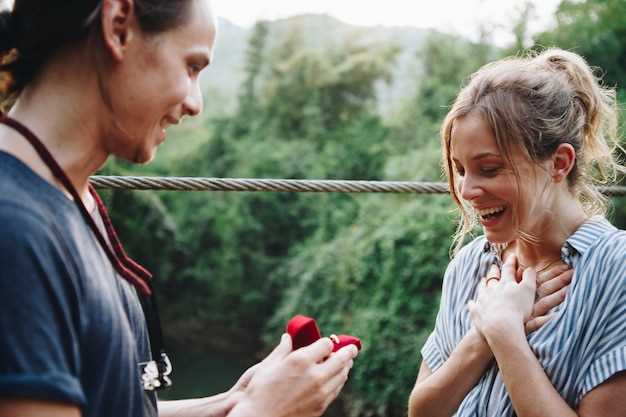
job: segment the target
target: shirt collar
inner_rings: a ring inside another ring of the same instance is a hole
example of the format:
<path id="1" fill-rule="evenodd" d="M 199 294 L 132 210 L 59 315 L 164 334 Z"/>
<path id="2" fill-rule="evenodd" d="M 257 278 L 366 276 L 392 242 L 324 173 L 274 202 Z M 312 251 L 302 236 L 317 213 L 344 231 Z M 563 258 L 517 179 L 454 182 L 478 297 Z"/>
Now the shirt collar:
<path id="1" fill-rule="evenodd" d="M 572 253 L 566 253 L 573 249 L 581 255 L 584 255 L 591 246 L 601 237 L 607 233 L 617 229 L 602 216 L 593 216 L 585 221 L 566 241 L 561 250 L 562 254 L 568 256 Z"/>
<path id="2" fill-rule="evenodd" d="M 582 255 L 602 236 L 608 232 L 617 229 L 602 216 L 593 216 L 585 221 L 574 233 L 567 238 L 561 249 L 562 259 L 569 259 L 574 250 Z M 486 241 L 483 250 L 486 253 L 491 253 L 498 256 L 506 248 L 507 244 L 496 244 Z"/>

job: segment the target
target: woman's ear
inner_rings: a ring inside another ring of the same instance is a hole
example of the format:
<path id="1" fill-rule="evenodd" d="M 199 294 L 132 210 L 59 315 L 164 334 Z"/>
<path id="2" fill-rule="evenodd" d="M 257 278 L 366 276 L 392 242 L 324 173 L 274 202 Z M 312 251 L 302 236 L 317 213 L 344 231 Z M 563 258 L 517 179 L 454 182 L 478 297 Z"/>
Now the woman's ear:
<path id="1" fill-rule="evenodd" d="M 103 0 L 101 17 L 102 37 L 105 46 L 110 53 L 114 60 L 118 61 L 122 60 L 124 56 L 129 44 L 133 39 L 133 35 L 138 29 L 134 12 L 134 4 L 133 0 Z"/>
<path id="2" fill-rule="evenodd" d="M 572 145 L 568 143 L 562 143 L 557 148 L 552 157 L 552 170 L 551 175 L 554 181 L 558 183 L 565 180 L 575 165 L 576 159 L 576 152 Z"/>

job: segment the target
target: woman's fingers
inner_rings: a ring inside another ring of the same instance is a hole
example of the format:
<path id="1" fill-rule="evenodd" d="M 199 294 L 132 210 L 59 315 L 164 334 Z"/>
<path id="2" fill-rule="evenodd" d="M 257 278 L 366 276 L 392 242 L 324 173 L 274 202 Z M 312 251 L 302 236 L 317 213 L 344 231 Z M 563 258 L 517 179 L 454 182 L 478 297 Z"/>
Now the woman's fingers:
<path id="1" fill-rule="evenodd" d="M 551 317 L 548 313 L 554 308 L 562 303 L 565 299 L 568 287 L 575 271 L 563 263 L 550 268 L 546 271 L 537 275 L 537 300 L 534 305 L 531 319 L 525 325 L 526 333 L 529 334 L 537 330 L 549 321 Z"/>
<path id="2" fill-rule="evenodd" d="M 528 321 L 526 322 L 525 326 L 526 334 L 529 334 L 537 330 L 551 319 L 551 316 L 547 315 L 543 315 L 545 316 L 534 317 Z"/>
<path id="3" fill-rule="evenodd" d="M 537 296 L 540 299 L 553 293 L 561 289 L 566 286 L 570 283 L 573 276 L 574 270 L 572 269 L 567 269 L 562 272 L 547 279 L 545 277 L 541 277 L 541 284 L 540 282 L 540 277 L 538 277 L 538 281 Z"/>
<path id="4" fill-rule="evenodd" d="M 503 264 L 500 277 L 500 281 L 506 282 L 504 281 L 516 282 L 517 258 L 515 255 L 510 255 Z"/>
<path id="5" fill-rule="evenodd" d="M 538 273 L 538 283 L 543 283 L 552 279 L 558 276 L 564 272 L 570 269 L 569 265 L 562 261 L 559 262 L 552 265 L 546 270 Z"/>
<path id="6" fill-rule="evenodd" d="M 532 289 L 532 291 L 533 297 L 536 292 L 537 284 L 537 275 L 536 271 L 532 268 L 526 268 L 523 273 L 522 276 L 522 281 L 519 283 L 522 285 L 526 285 L 527 287 Z"/>
<path id="7" fill-rule="evenodd" d="M 535 304 L 533 310 L 533 317 L 543 316 L 553 308 L 559 305 L 564 301 L 568 287 L 569 286 L 565 286 L 553 293 L 538 300 Z"/>

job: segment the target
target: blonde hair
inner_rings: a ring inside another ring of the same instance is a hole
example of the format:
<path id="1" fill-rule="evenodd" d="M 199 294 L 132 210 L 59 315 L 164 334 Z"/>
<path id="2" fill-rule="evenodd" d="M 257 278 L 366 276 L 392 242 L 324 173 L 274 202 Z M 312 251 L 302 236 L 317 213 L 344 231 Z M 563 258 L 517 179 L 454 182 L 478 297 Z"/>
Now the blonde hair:
<path id="1" fill-rule="evenodd" d="M 525 150 L 528 160 L 538 163 L 551 157 L 558 146 L 563 143 L 571 144 L 576 152 L 576 162 L 567 179 L 571 190 L 581 204 L 587 215 L 606 214 L 608 207 L 607 198 L 597 190 L 597 185 L 610 183 L 616 180 L 617 175 L 625 171 L 614 155 L 617 148 L 622 149 L 618 142 L 617 124 L 618 114 L 615 90 L 603 87 L 585 60 L 575 53 L 553 48 L 536 55 L 503 59 L 486 65 L 471 76 L 468 85 L 461 90 L 445 119 L 441 131 L 443 165 L 452 197 L 462 214 L 454 241 L 454 254 L 459 250 L 466 235 L 477 225 L 475 212 L 459 196 L 450 154 L 452 130 L 455 121 L 473 112 L 478 113 L 488 125 L 494 135 L 498 148 L 512 168 L 519 182 L 519 174 L 512 160 L 512 150 L 515 144 Z"/>

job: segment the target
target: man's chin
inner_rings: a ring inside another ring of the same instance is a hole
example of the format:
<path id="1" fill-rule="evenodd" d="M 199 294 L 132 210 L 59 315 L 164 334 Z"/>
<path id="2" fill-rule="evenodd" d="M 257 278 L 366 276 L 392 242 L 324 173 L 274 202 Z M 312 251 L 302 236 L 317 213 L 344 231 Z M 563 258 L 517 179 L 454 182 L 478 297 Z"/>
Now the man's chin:
<path id="1" fill-rule="evenodd" d="M 142 149 L 135 153 L 133 158 L 128 160 L 131 162 L 137 164 L 144 165 L 149 163 L 155 159 L 156 153 L 156 148 L 148 150 Z"/>

